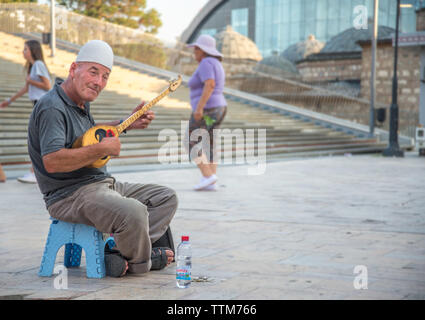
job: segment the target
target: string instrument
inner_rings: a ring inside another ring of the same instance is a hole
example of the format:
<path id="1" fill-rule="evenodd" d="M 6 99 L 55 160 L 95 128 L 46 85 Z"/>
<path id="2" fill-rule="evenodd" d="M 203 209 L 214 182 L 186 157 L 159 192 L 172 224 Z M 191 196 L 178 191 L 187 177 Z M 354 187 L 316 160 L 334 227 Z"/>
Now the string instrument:
<path id="1" fill-rule="evenodd" d="M 155 98 L 148 103 L 144 105 L 141 109 L 134 113 L 125 120 L 118 125 L 114 126 L 103 125 L 99 125 L 92 127 L 83 134 L 83 135 L 76 139 L 71 148 L 77 148 L 96 144 L 101 142 L 104 137 L 117 137 L 124 131 L 134 122 L 139 118 L 148 110 L 160 100 L 166 96 L 171 92 L 173 92 L 180 86 L 182 79 L 179 74 L 178 78 L 170 81 L 170 85 Z M 87 166 L 90 168 L 99 168 L 103 166 L 110 160 L 110 156 L 106 156 Z"/>

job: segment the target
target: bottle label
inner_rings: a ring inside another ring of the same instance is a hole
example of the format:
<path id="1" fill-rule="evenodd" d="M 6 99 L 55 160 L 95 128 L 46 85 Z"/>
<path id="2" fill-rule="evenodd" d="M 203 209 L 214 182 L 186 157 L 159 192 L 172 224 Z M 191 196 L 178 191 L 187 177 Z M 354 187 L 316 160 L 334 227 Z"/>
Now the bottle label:
<path id="1" fill-rule="evenodd" d="M 176 278 L 177 280 L 181 280 L 190 281 L 191 279 L 191 272 L 190 268 L 182 269 L 184 268 L 180 268 L 176 270 Z"/>

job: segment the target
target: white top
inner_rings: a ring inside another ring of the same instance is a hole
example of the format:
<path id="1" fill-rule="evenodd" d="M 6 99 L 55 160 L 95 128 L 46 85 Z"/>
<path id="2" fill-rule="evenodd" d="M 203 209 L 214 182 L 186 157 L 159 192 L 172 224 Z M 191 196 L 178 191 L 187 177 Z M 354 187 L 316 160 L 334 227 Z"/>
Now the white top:
<path id="1" fill-rule="evenodd" d="M 30 73 L 30 79 L 36 81 L 41 82 L 41 80 L 40 76 L 42 76 L 48 79 L 50 79 L 49 80 L 51 84 L 51 79 L 46 66 L 45 65 L 42 60 L 36 60 L 32 66 Z M 47 91 L 39 88 L 30 84 L 28 90 L 28 94 L 30 101 L 39 100 L 45 93 L 49 92 Z"/>

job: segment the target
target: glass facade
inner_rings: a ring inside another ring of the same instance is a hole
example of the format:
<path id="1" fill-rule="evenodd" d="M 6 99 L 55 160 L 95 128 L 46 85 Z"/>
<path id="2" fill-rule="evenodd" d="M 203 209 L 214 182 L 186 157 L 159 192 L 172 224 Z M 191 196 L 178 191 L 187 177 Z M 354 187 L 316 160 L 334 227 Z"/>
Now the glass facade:
<path id="1" fill-rule="evenodd" d="M 242 8 L 240 9 L 236 9 L 232 10 L 231 19 L 231 24 L 233 29 L 237 32 L 245 36 L 248 36 L 248 24 L 249 26 L 248 19 L 248 15 L 249 11 L 248 8 Z"/>
<path id="2" fill-rule="evenodd" d="M 294 43 L 306 40 L 311 33 L 320 41 L 325 42 L 337 34 L 349 28 L 354 27 L 354 21 L 362 13 L 366 13 L 371 22 L 373 18 L 373 0 L 256 0 L 256 22 L 255 41 L 263 56 L 270 56 L 273 51 L 281 52 Z M 396 10 L 396 0 L 379 0 L 378 24 L 395 28 Z M 401 8 L 400 28 L 402 32 L 414 32 L 416 27 L 415 8 L 416 0 L 403 0 L 404 4 L 414 4 L 409 8 Z M 361 11 L 355 11 L 354 7 L 363 6 Z"/>
<path id="3" fill-rule="evenodd" d="M 205 33 L 212 35 L 209 32 L 214 29 L 216 33 L 223 31 L 229 24 L 236 31 L 246 36 L 255 42 L 255 32 L 256 24 L 255 20 L 256 14 L 256 0 L 226 0 L 228 1 L 223 1 L 199 24 L 193 33 L 189 38 L 187 42 L 194 42 L 199 35 Z"/>
<path id="4" fill-rule="evenodd" d="M 354 22 L 359 14 L 354 8 L 361 5 L 370 20 L 373 16 L 373 6 L 374 0 L 229 0 L 223 2 L 202 21 L 188 41 L 194 41 L 199 34 L 223 31 L 227 25 L 232 25 L 234 30 L 248 37 L 256 43 L 263 57 L 271 56 L 274 51 L 281 52 L 294 43 L 306 40 L 311 33 L 319 40 L 325 42 L 335 35 L 354 26 Z M 422 0 L 401 0 L 402 4 L 412 4 L 412 6 L 401 8 L 400 32 L 414 32 L 416 25 L 416 16 L 415 11 L 419 6 L 423 6 Z M 379 0 L 379 25 L 395 28 L 396 6 L 396 0 Z"/>

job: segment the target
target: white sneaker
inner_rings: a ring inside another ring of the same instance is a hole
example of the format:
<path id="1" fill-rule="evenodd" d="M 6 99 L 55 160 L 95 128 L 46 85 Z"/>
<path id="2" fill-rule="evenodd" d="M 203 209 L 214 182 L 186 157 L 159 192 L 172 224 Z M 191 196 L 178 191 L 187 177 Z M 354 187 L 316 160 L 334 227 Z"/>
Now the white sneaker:
<path id="1" fill-rule="evenodd" d="M 200 183 L 194 186 L 194 190 L 201 190 L 215 183 L 217 180 L 218 179 L 216 175 L 214 174 L 209 177 L 202 177 Z"/>
<path id="2" fill-rule="evenodd" d="M 17 180 L 23 183 L 27 183 L 36 184 L 37 182 L 35 175 L 33 172 L 30 172 L 26 174 L 22 177 L 19 177 Z"/>
<path id="3" fill-rule="evenodd" d="M 212 184 L 208 186 L 201 190 L 210 191 L 218 191 L 219 187 L 218 187 L 217 183 L 213 183 L 215 184 Z"/>

